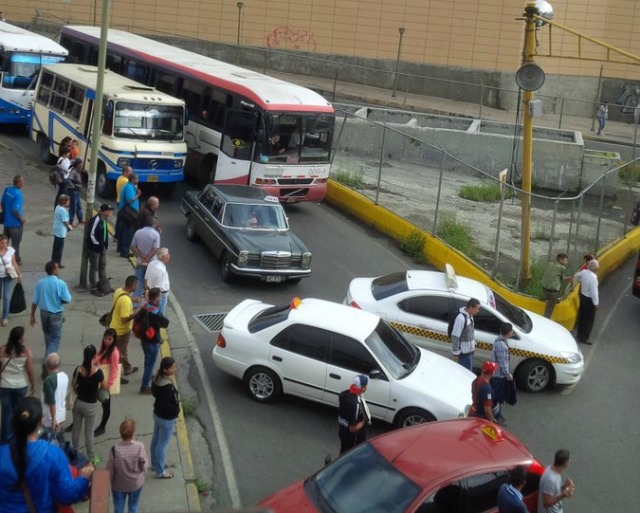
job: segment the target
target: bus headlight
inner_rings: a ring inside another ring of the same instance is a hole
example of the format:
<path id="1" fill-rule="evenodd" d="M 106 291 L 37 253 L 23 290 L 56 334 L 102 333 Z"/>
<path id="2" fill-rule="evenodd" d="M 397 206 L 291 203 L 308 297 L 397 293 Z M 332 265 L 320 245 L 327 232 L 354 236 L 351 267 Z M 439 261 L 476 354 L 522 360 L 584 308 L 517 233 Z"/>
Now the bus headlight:
<path id="1" fill-rule="evenodd" d="M 117 159 L 117 166 L 122 168 L 122 167 L 131 165 L 130 164 L 130 160 L 131 159 L 122 157 Z"/>
<path id="2" fill-rule="evenodd" d="M 243 267 L 247 265 L 249 260 L 249 251 L 245 250 L 243 250 L 239 252 L 238 259 L 238 265 L 239 267 Z"/>
<path id="3" fill-rule="evenodd" d="M 174 159 L 173 164 L 174 169 L 178 169 L 183 167 L 183 161 L 181 160 L 175 160 Z"/>
<path id="4" fill-rule="evenodd" d="M 309 269 L 310 267 L 312 255 L 310 252 L 305 252 L 307 253 L 303 253 L 301 261 L 301 267 L 305 269 Z"/>

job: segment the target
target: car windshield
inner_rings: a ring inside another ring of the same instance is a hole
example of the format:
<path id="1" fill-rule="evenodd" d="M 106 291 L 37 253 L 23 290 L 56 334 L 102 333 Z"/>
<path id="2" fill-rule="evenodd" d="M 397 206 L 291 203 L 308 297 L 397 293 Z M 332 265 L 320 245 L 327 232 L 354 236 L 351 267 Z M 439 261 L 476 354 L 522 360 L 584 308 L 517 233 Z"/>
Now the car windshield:
<path id="1" fill-rule="evenodd" d="M 414 501 L 420 492 L 420 487 L 402 474 L 369 443 L 365 443 L 352 450 L 344 457 L 340 458 L 310 478 L 305 483 L 305 490 L 322 512 L 327 513 L 401 513 Z"/>
<path id="2" fill-rule="evenodd" d="M 380 320 L 376 328 L 365 340 L 366 344 L 379 361 L 391 375 L 395 379 L 400 379 L 411 373 L 415 368 L 420 358 L 420 353 L 419 349 L 408 341 L 399 333 L 384 321 Z"/>
<path id="3" fill-rule="evenodd" d="M 372 281 L 371 291 L 374 298 L 378 301 L 397 294 L 408 291 L 408 286 L 406 276 L 406 272 L 396 272 L 376 278 Z"/>
<path id="4" fill-rule="evenodd" d="M 265 204 L 256 204 L 228 203 L 225 207 L 222 223 L 226 227 L 260 230 L 288 230 L 288 225 L 286 216 L 282 207 L 278 204 L 269 205 Z"/>
<path id="5" fill-rule="evenodd" d="M 531 319 L 524 310 L 514 305 L 498 294 L 492 291 L 496 310 L 506 317 L 512 323 L 520 328 L 523 332 L 528 333 L 532 330 L 532 323 Z"/>

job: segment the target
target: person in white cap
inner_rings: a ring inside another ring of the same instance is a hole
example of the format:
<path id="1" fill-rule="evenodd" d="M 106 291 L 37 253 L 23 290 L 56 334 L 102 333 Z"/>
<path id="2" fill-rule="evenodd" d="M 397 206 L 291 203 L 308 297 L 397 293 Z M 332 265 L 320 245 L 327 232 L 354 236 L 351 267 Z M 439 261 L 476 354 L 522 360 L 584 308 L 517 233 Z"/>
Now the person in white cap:
<path id="1" fill-rule="evenodd" d="M 369 378 L 365 375 L 357 375 L 349 389 L 340 393 L 338 415 L 340 446 L 340 455 L 366 440 L 366 428 L 371 422 L 371 416 L 367 405 L 363 395 L 367 388 Z"/>

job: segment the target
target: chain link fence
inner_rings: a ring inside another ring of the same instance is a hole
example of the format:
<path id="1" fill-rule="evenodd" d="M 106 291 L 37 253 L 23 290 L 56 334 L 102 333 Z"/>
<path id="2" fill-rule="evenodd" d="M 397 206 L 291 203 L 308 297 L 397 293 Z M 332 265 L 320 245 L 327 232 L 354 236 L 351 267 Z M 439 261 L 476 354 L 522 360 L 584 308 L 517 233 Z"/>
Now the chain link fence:
<path id="1" fill-rule="evenodd" d="M 536 280 L 548 261 L 560 252 L 568 253 L 572 268 L 577 268 L 586 253 L 598 253 L 603 247 L 621 237 L 634 226 L 628 222 L 637 200 L 635 173 L 629 173 L 629 163 L 602 170 L 601 176 L 588 186 L 581 189 L 556 192 L 534 190 L 531 196 L 531 257 L 534 279 L 528 289 L 518 286 L 522 240 L 521 200 L 523 192 L 516 183 L 511 183 L 509 171 L 506 183 L 501 182 L 497 170 L 480 169 L 461 160 L 450 152 L 419 137 L 403 133 L 402 129 L 384 122 L 369 120 L 349 111 L 338 111 L 332 178 L 354 189 L 374 202 L 410 221 L 419 228 L 436 236 L 460 251 L 506 285 L 537 295 Z"/>

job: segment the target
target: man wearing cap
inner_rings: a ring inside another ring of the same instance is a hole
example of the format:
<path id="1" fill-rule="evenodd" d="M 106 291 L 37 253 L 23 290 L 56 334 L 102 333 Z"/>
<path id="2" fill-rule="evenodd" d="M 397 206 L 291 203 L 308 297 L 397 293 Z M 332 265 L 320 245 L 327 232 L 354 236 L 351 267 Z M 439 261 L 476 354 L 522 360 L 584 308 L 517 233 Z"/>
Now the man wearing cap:
<path id="1" fill-rule="evenodd" d="M 98 214 L 91 218 L 86 243 L 88 248 L 89 260 L 89 272 L 90 290 L 92 294 L 99 296 L 103 296 L 111 292 L 106 275 L 106 260 L 108 245 L 108 240 L 107 219 L 110 217 L 113 207 L 107 204 L 102 204 Z"/>
<path id="2" fill-rule="evenodd" d="M 490 381 L 497 368 L 497 364 L 490 361 L 485 361 L 482 366 L 481 371 L 481 375 L 474 380 L 471 387 L 472 391 L 472 403 L 469 416 L 487 419 L 492 422 L 496 422 L 493 416 L 492 391 Z"/>
<path id="3" fill-rule="evenodd" d="M 340 455 L 366 440 L 366 431 L 367 425 L 371 423 L 371 416 L 367 405 L 363 395 L 367 388 L 369 378 L 365 375 L 357 375 L 354 379 L 350 389 L 341 392 L 339 396 L 339 407 L 338 416 L 340 445 Z"/>

